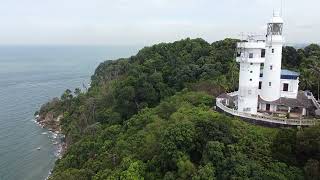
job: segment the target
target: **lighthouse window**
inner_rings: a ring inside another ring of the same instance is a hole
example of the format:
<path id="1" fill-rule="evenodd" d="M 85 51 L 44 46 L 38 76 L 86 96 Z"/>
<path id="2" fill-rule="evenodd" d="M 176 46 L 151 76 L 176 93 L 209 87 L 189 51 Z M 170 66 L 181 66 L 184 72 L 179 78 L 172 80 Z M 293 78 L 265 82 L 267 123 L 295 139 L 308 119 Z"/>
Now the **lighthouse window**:
<path id="1" fill-rule="evenodd" d="M 274 49 L 272 49 L 272 53 L 274 53 Z"/>
<path id="2" fill-rule="evenodd" d="M 249 80 L 252 81 L 252 79 Z"/>
<path id="3" fill-rule="evenodd" d="M 264 58 L 265 56 L 265 49 L 262 49 L 261 52 L 261 58 Z"/>
<path id="4" fill-rule="evenodd" d="M 253 73 L 253 71 L 250 71 L 250 73 Z"/>
<path id="5" fill-rule="evenodd" d="M 269 86 L 271 86 L 271 82 L 269 82 Z"/>
<path id="6" fill-rule="evenodd" d="M 283 24 L 279 23 L 274 23 L 272 29 L 273 35 L 281 35 L 282 33 Z"/>
<path id="7" fill-rule="evenodd" d="M 241 52 L 239 50 L 237 53 L 237 57 L 240 57 L 241 56 Z"/>
<path id="8" fill-rule="evenodd" d="M 274 69 L 273 68 L 272 64 L 271 66 L 270 64 L 270 70 Z"/>
<path id="9" fill-rule="evenodd" d="M 282 35 L 283 24 L 281 23 L 269 23 L 268 26 L 268 31 L 267 35 Z"/>
<path id="10" fill-rule="evenodd" d="M 250 63 L 250 65 L 253 65 L 253 63 Z"/>
<path id="11" fill-rule="evenodd" d="M 262 87 L 262 81 L 259 81 L 259 89 L 263 88 Z"/>
<path id="12" fill-rule="evenodd" d="M 249 58 L 253 58 L 253 53 L 249 53 Z"/>

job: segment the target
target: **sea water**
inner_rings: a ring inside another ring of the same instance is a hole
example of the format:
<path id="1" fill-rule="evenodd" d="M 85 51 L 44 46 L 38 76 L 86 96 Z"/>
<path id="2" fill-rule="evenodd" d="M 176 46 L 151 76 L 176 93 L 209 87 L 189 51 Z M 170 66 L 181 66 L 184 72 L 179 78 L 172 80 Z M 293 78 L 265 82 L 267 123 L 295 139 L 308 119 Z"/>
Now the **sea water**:
<path id="1" fill-rule="evenodd" d="M 67 87 L 72 90 L 78 87 L 81 88 L 88 85 L 90 78 L 98 64 L 103 61 L 133 55 L 137 52 L 138 47 L 119 47 L 97 46 L 0 46 L 0 180 L 42 180 L 46 178 L 53 167 L 58 155 L 59 147 L 56 142 L 58 140 L 55 135 L 37 125 L 34 120 L 34 112 L 38 110 L 42 104 L 57 96 L 59 97 Z"/>

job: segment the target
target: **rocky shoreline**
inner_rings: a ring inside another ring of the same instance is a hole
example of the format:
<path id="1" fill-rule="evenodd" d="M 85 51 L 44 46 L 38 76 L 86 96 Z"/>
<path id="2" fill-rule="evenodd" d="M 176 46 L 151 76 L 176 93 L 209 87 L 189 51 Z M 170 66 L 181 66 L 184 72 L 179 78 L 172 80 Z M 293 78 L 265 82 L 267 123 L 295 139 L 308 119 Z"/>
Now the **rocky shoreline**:
<path id="1" fill-rule="evenodd" d="M 53 142 L 56 147 L 55 156 L 59 159 L 61 159 L 67 148 L 66 142 L 65 141 L 65 137 L 61 130 L 60 121 L 63 116 L 62 114 L 57 117 L 54 117 L 54 115 L 52 112 L 42 113 L 42 114 L 37 112 L 35 115 L 35 120 L 38 125 L 43 128 L 48 130 L 51 134 L 52 132 L 52 138 L 56 140 Z M 51 169 L 48 175 L 45 180 L 49 179 L 52 173 L 52 171 Z"/>
<path id="2" fill-rule="evenodd" d="M 61 132 L 60 121 L 63 116 L 61 115 L 57 116 L 59 117 L 54 117 L 54 114 L 51 112 L 49 112 L 45 114 L 37 114 L 36 116 L 36 120 L 42 127 L 47 129 L 52 132 Z"/>
<path id="3" fill-rule="evenodd" d="M 47 129 L 47 130 L 53 134 L 52 136 L 55 140 L 57 138 L 60 140 L 58 141 L 54 144 L 58 146 L 58 150 L 57 151 L 56 156 L 60 159 L 64 153 L 67 147 L 64 139 L 65 139 L 64 135 L 62 133 L 60 124 L 60 120 L 61 120 L 63 116 L 62 114 L 55 118 L 52 112 L 47 112 L 49 113 L 41 114 L 36 114 L 35 117 L 36 123 L 43 128 Z"/>

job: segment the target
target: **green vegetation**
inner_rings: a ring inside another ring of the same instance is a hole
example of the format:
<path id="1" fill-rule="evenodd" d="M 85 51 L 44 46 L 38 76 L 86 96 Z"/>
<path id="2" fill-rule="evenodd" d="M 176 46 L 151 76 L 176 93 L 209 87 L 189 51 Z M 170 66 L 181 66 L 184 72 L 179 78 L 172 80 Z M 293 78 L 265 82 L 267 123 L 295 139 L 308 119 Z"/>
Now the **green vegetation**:
<path id="1" fill-rule="evenodd" d="M 212 104 L 212 97 L 204 93 L 188 92 L 182 92 L 165 100 L 158 106 L 154 108 L 145 108 L 122 125 L 100 126 L 93 135 L 88 135 L 70 147 L 64 159 L 58 160 L 53 179 L 70 179 L 81 172 L 84 179 L 167 179 L 235 179 L 239 178 L 270 179 L 302 179 L 302 170 L 296 167 L 286 165 L 272 158 L 270 148 L 275 135 L 279 130 L 253 126 L 220 114 L 211 110 Z"/>
<path id="2" fill-rule="evenodd" d="M 283 50 L 283 64 L 286 68 L 297 71 L 301 73 L 300 80 L 300 89 L 305 90 L 310 90 L 316 97 L 320 97 L 320 77 L 319 79 L 320 73 L 320 46 L 316 44 L 312 44 L 302 49 L 298 49 L 298 50 L 292 47 L 285 47 Z"/>
<path id="3" fill-rule="evenodd" d="M 223 115 L 213 110 L 214 102 L 214 97 L 223 92 L 237 89 L 238 77 L 238 66 L 234 59 L 236 44 L 237 40 L 228 39 L 210 44 L 201 39 L 188 39 L 166 44 L 164 43 L 142 49 L 138 54 L 127 59 L 122 59 L 101 63 L 92 77 L 92 85 L 87 92 L 82 92 L 78 89 L 73 93 L 68 89 L 60 99 L 41 107 L 40 114 L 54 112 L 55 116 L 63 114 L 61 122 L 62 130 L 66 137 L 68 148 L 62 159 L 58 160 L 51 179 L 198 179 L 310 179 L 317 179 L 319 174 L 320 148 L 320 127 L 313 127 L 300 130 L 292 129 L 274 129 L 251 125 L 234 118 Z M 298 66 L 310 60 L 306 54 L 314 54 L 308 47 L 303 50 L 297 50 L 304 56 L 297 56 L 299 63 L 291 62 L 289 56 L 293 50 L 289 48 L 284 49 L 284 61 L 286 66 L 292 69 L 298 69 Z M 307 79 L 306 74 L 302 73 L 303 78 Z M 320 62 L 316 57 L 313 61 Z"/>

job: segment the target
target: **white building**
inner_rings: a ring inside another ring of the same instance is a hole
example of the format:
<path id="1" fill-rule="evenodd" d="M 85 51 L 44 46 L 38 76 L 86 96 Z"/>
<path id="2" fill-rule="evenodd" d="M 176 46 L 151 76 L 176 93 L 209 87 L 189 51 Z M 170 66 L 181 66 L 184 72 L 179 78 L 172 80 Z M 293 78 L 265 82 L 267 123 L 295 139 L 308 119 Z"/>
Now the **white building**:
<path id="1" fill-rule="evenodd" d="M 284 41 L 282 36 L 283 22 L 282 18 L 278 15 L 275 15 L 268 24 L 266 40 L 256 40 L 250 36 L 248 41 L 237 43 L 237 56 L 236 61 L 240 63 L 239 84 L 238 99 L 237 104 L 239 112 L 254 114 L 257 114 L 258 110 L 275 112 L 279 110 L 280 104 L 274 102 L 282 98 L 296 99 L 298 94 L 299 73 L 287 70 L 281 70 L 282 50 Z"/>
<path id="2" fill-rule="evenodd" d="M 282 35 L 283 23 L 283 19 L 276 13 L 267 26 L 266 45 L 266 59 L 264 63 L 262 83 L 261 94 L 260 93 L 261 98 L 267 101 L 273 101 L 278 100 L 281 96 L 281 67 L 282 53 L 282 49 L 284 41 Z"/>
<path id="3" fill-rule="evenodd" d="M 316 111 L 320 111 L 320 106 L 313 96 L 310 92 L 299 91 L 299 73 L 281 68 L 282 50 L 284 39 L 282 35 L 284 20 L 276 13 L 267 25 L 267 31 L 266 38 L 262 40 L 254 39 L 252 35 L 248 40 L 237 43 L 237 54 L 236 61 L 240 63 L 239 84 L 239 90 L 236 92 L 220 95 L 217 99 L 217 105 L 222 109 L 234 115 L 238 115 L 242 117 L 246 117 L 249 115 L 256 117 L 264 116 L 266 114 L 272 115 L 268 121 L 274 118 L 274 114 L 278 117 L 295 118 L 300 119 L 306 116 L 313 115 Z M 282 119 L 278 122 L 284 122 Z M 306 124 L 310 123 L 306 120 Z M 233 108 L 229 105 L 232 104 Z M 296 123 L 293 119 L 293 123 Z"/>
<path id="4" fill-rule="evenodd" d="M 237 44 L 238 50 L 237 54 L 236 61 L 240 63 L 239 83 L 238 106 L 238 111 L 243 112 L 254 114 L 258 113 L 257 112 L 258 102 L 258 98 L 259 92 L 258 92 L 260 69 L 261 63 L 264 63 L 265 59 L 265 41 L 257 41 L 250 38 L 248 42 L 241 42 Z"/>

